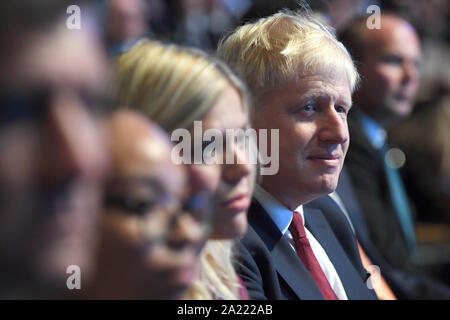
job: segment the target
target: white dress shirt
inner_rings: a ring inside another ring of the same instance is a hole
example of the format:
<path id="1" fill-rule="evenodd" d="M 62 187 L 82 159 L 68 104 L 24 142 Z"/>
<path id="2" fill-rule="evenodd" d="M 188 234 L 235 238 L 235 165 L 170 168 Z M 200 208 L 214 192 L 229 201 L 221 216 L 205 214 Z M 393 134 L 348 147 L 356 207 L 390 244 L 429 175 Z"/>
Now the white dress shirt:
<path id="1" fill-rule="evenodd" d="M 254 196 L 267 212 L 279 230 L 289 241 L 293 250 L 295 251 L 291 234 L 288 229 L 291 223 L 293 212 L 284 206 L 277 200 L 260 186 L 256 184 L 254 192 Z M 345 290 L 334 266 L 321 245 L 309 231 L 305 226 L 305 231 L 313 252 L 331 287 L 339 300 L 348 300 Z M 305 224 L 305 219 L 302 204 L 295 211 L 299 212 L 302 217 L 303 224 Z"/>

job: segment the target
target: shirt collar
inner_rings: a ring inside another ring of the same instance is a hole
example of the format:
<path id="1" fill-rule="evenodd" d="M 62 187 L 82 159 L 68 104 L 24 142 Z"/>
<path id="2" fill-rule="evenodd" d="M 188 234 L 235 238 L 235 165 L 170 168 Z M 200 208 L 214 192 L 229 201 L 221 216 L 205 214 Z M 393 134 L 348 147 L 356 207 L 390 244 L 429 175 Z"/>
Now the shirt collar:
<path id="1" fill-rule="evenodd" d="M 269 193 L 260 186 L 256 185 L 253 195 L 267 212 L 270 217 L 283 235 L 285 234 L 289 227 L 293 216 L 293 211 L 292 211 L 284 206 Z M 305 223 L 304 217 L 303 206 L 301 205 L 294 210 L 301 214 L 302 218 L 303 224 Z"/>
<path id="2" fill-rule="evenodd" d="M 386 140 L 386 130 L 382 127 L 373 119 L 364 113 L 361 112 L 357 114 L 358 120 L 362 127 L 364 132 L 372 145 L 376 149 L 380 149 L 384 144 Z"/>

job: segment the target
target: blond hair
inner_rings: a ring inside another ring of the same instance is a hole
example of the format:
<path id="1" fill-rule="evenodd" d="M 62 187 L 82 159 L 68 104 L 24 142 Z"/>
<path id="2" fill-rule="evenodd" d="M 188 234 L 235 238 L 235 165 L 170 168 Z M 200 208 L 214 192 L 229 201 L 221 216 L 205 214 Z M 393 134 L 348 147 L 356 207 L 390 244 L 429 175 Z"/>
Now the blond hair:
<path id="1" fill-rule="evenodd" d="M 313 73 L 320 73 L 327 74 L 345 71 L 352 93 L 359 81 L 359 77 L 350 55 L 346 49 L 336 38 L 332 28 L 325 25 L 311 14 L 307 13 L 297 13 L 289 11 L 283 11 L 239 27 L 233 32 L 220 41 L 217 53 L 236 73 L 244 79 L 251 91 L 254 99 L 258 101 L 265 88 L 281 86 L 289 80 L 299 80 L 303 76 Z"/>
<path id="2" fill-rule="evenodd" d="M 116 103 L 137 109 L 144 113 L 161 126 L 169 133 L 178 128 L 190 129 L 195 120 L 201 119 L 204 115 L 214 104 L 227 87 L 233 87 L 239 92 L 246 112 L 247 110 L 247 96 L 245 86 L 231 71 L 224 63 L 199 50 L 186 48 L 171 44 L 164 44 L 154 41 L 143 40 L 130 50 L 117 58 L 115 63 L 117 87 L 114 91 L 116 92 Z"/>
<path id="3" fill-rule="evenodd" d="M 188 292 L 187 299 L 194 300 L 238 300 L 240 284 L 237 280 L 237 276 L 233 264 L 233 240 L 208 240 L 200 255 L 200 261 L 198 273 L 198 278 L 194 280 Z"/>
<path id="4" fill-rule="evenodd" d="M 201 119 L 214 105 L 221 94 L 229 87 L 234 87 L 240 94 L 245 112 L 247 112 L 247 92 L 245 86 L 224 63 L 198 50 L 185 48 L 175 45 L 166 45 L 159 42 L 145 40 L 139 43 L 133 48 L 116 59 L 115 63 L 116 75 L 116 103 L 138 109 L 162 127 L 169 133 L 178 128 L 188 129 L 192 127 L 193 121 Z M 210 299 L 239 299 L 239 291 L 240 285 L 232 261 L 232 240 L 208 240 L 200 255 L 200 260 L 197 279 L 193 283 L 187 295 L 187 299 L 205 300 Z"/>

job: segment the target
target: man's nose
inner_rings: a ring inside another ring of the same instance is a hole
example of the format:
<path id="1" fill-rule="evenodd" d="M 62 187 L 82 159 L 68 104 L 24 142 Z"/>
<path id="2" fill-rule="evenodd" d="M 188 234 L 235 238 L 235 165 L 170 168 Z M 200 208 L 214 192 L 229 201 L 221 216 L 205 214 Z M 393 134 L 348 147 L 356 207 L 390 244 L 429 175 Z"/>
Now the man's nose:
<path id="1" fill-rule="evenodd" d="M 403 82 L 404 84 L 409 83 L 414 83 L 418 82 L 419 76 L 419 72 L 418 68 L 417 63 L 416 63 L 412 61 L 405 61 L 402 66 L 403 72 Z"/>
<path id="2" fill-rule="evenodd" d="M 49 111 L 48 150 L 49 154 L 43 156 L 47 159 L 48 174 L 57 179 L 63 179 L 67 177 L 83 177 L 93 179 L 98 179 L 104 176 L 107 168 L 107 158 L 103 135 L 100 125 L 89 112 L 84 105 L 80 104 L 75 96 L 69 95 L 56 97 Z"/>
<path id="3" fill-rule="evenodd" d="M 336 110 L 334 106 L 331 106 L 321 117 L 319 125 L 319 138 L 321 141 L 333 144 L 341 144 L 346 142 L 349 138 L 346 116 Z"/>

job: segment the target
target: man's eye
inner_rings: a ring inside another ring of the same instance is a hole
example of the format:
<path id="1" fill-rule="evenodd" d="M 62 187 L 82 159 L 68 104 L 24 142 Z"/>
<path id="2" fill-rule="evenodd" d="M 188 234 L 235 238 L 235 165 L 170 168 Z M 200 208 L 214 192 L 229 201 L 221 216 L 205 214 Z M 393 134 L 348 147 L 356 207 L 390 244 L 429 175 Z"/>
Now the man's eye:
<path id="1" fill-rule="evenodd" d="M 302 109 L 304 111 L 308 111 L 308 112 L 310 111 L 314 111 L 315 109 L 315 107 L 314 106 L 310 104 L 310 105 L 303 106 Z"/>
<path id="2" fill-rule="evenodd" d="M 313 115 L 317 110 L 317 108 L 316 106 L 312 104 L 307 104 L 309 105 L 302 106 L 299 111 L 299 113 L 303 116 L 309 117 Z"/>
<path id="3" fill-rule="evenodd" d="M 382 58 L 382 62 L 390 64 L 398 64 L 402 63 L 403 59 L 401 57 L 393 55 L 387 55 L 389 56 L 385 56 Z"/>
<path id="4" fill-rule="evenodd" d="M 345 113 L 345 114 L 347 113 L 345 108 L 341 106 L 335 106 L 335 110 L 339 113 Z"/>

